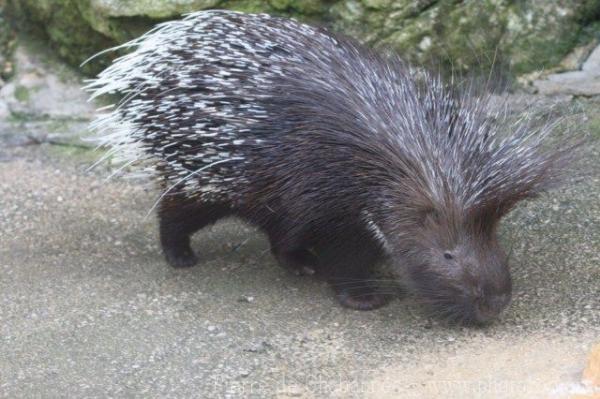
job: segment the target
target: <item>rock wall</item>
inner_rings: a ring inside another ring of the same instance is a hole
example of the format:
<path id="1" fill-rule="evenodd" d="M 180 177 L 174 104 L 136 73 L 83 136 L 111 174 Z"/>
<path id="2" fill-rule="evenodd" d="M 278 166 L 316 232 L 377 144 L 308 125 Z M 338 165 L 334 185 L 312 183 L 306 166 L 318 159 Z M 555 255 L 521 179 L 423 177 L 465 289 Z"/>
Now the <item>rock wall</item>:
<path id="1" fill-rule="evenodd" d="M 135 37 L 156 23 L 192 11 L 213 8 L 224 8 L 250 12 L 261 12 L 294 17 L 304 21 L 326 25 L 335 30 L 344 32 L 372 45 L 390 47 L 402 53 L 405 58 L 418 62 L 435 62 L 462 71 L 476 67 L 486 71 L 491 65 L 499 65 L 516 75 L 556 66 L 575 48 L 600 39 L 600 0 L 378 0 L 98 0 L 3 0 L 9 3 L 12 19 L 19 22 L 19 26 L 28 26 L 44 32 L 63 58 L 75 66 L 97 51 Z M 102 67 L 102 62 L 86 66 L 85 71 L 91 73 Z"/>
<path id="2" fill-rule="evenodd" d="M 0 88 L 3 86 L 4 82 L 10 78 L 14 72 L 14 68 L 12 60 L 12 54 L 13 56 L 16 40 L 15 33 L 11 25 L 8 21 L 5 8 L 6 7 L 5 0 L 0 0 Z"/>

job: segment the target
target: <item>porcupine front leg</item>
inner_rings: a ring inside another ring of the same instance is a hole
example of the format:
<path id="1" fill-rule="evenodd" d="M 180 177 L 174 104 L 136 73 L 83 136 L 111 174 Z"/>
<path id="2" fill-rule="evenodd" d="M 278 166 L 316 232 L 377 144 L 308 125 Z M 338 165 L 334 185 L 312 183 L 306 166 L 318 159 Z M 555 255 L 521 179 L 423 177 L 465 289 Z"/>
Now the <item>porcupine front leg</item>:
<path id="1" fill-rule="evenodd" d="M 383 257 L 381 249 L 371 237 L 360 228 L 350 228 L 340 233 L 337 233 L 327 246 L 318 250 L 320 261 L 326 271 L 327 279 L 334 291 L 338 300 L 343 306 L 357 310 L 371 310 L 379 308 L 387 304 L 393 298 L 390 293 L 383 292 L 373 278 L 373 268 Z"/>
<path id="2" fill-rule="evenodd" d="M 228 206 L 221 204 L 204 203 L 188 199 L 179 194 L 167 195 L 161 199 L 158 210 L 160 237 L 162 248 L 167 262 L 172 266 L 178 268 L 190 267 L 196 264 L 198 260 L 190 245 L 190 238 L 193 233 L 206 226 L 213 223 L 229 214 L 230 210 Z"/>
<path id="3" fill-rule="evenodd" d="M 277 223 L 268 227 L 267 231 L 271 247 L 271 252 L 280 265 L 291 271 L 297 275 L 310 275 L 315 274 L 317 266 L 317 258 L 310 248 L 310 244 L 307 234 L 301 229 L 294 225 L 287 226 L 281 223 Z"/>

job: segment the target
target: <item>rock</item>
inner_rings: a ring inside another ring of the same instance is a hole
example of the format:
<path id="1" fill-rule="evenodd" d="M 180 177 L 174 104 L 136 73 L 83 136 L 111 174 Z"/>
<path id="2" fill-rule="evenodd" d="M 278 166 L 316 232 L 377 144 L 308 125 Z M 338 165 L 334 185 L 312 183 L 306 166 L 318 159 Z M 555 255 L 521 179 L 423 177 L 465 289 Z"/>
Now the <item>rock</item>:
<path id="1" fill-rule="evenodd" d="M 507 7 L 505 30 L 499 43 L 499 50 L 511 53 L 509 65 L 517 74 L 523 73 L 556 65 L 576 46 L 581 30 L 578 20 L 584 8 L 581 4 L 575 1 L 550 2 L 543 0 L 530 0 L 522 2 L 516 2 Z"/>
<path id="2" fill-rule="evenodd" d="M 8 106 L 5 101 L 0 101 L 0 121 L 2 121 L 6 119 L 11 115 L 10 110 Z M 2 87 L 1 85 L 0 88 Z"/>
<path id="3" fill-rule="evenodd" d="M 81 84 L 77 76 L 63 69 L 63 74 L 59 77 L 60 68 L 46 66 L 42 59 L 23 47 L 19 47 L 15 53 L 15 61 L 19 67 L 18 71 L 12 80 L 0 89 L 0 101 L 5 104 L 4 109 L 0 109 L 0 113 L 9 113 L 23 118 L 34 119 L 46 118 L 73 119 L 90 119 L 94 112 L 94 107 L 87 100 L 87 96 L 81 89 Z"/>
<path id="4" fill-rule="evenodd" d="M 320 0 L 269 0 L 269 5 L 275 10 L 279 12 L 301 15 L 323 14 L 325 10 L 325 3 Z"/>
<path id="5" fill-rule="evenodd" d="M 584 96 L 591 96 L 600 95 L 600 45 L 589 55 L 587 60 L 584 62 L 580 71 L 573 71 L 549 75 L 545 79 L 538 80 L 533 83 L 540 93 L 548 95 L 565 94 Z"/>
<path id="6" fill-rule="evenodd" d="M 4 86 L 0 86 L 0 137 L 8 146 L 19 146 L 44 143 L 58 144 L 65 148 L 84 148 L 93 147 L 93 144 L 82 141 L 83 133 L 88 131 L 88 125 L 95 111 L 95 106 L 87 101 L 87 95 L 82 90 L 80 76 L 58 61 L 47 50 L 36 47 L 34 43 L 28 43 L 17 48 L 14 58 L 16 73 Z"/>
<path id="7" fill-rule="evenodd" d="M 238 298 L 238 302 L 243 303 L 251 303 L 253 302 L 255 298 L 252 296 L 242 296 Z"/>
<path id="8" fill-rule="evenodd" d="M 16 42 L 15 39 L 15 34 L 14 30 L 9 22 L 9 20 L 5 14 L 5 0 L 0 0 L 0 89 L 3 85 L 3 81 L 8 79 L 12 76 L 14 69 L 12 59 Z"/>
<path id="9" fill-rule="evenodd" d="M 219 0 L 124 0 L 90 0 L 90 7 L 96 12 L 104 17 L 121 17 L 144 16 L 154 18 L 163 18 L 198 10 L 214 7 L 218 5 Z"/>
<path id="10" fill-rule="evenodd" d="M 591 350 L 587 365 L 584 371 L 582 380 L 584 384 L 599 388 L 600 390 L 600 343 L 598 343 Z M 599 395 L 600 398 L 600 392 Z"/>
<path id="11" fill-rule="evenodd" d="M 600 74 L 600 46 L 598 46 L 590 55 L 583 65 L 582 67 L 582 71 L 587 73 L 596 75 Z"/>
<path id="12" fill-rule="evenodd" d="M 574 48 L 560 63 L 557 68 L 558 70 L 555 72 L 561 72 L 575 70 L 580 70 L 583 65 L 597 45 L 599 44 L 597 40 L 594 40 L 589 43 L 585 45 Z"/>
<path id="13" fill-rule="evenodd" d="M 12 0 L 15 15 L 43 29 L 63 57 L 73 64 L 78 64 L 96 52 L 139 35 L 157 22 L 177 17 L 182 13 L 210 8 L 227 8 L 250 12 L 263 12 L 288 16 L 321 24 L 325 24 L 375 46 L 389 46 L 401 52 L 403 57 L 418 63 L 435 62 L 462 71 L 473 69 L 487 70 L 493 65 L 507 67 L 512 73 L 517 75 L 558 65 L 572 49 L 579 46 L 600 30 L 594 19 L 600 12 L 600 2 L 575 0 L 555 2 L 540 0 L 525 0 L 517 2 L 506 0 L 487 0 L 464 2 L 424 0 L 272 0 L 265 1 L 247 0 L 122 0 Z M 88 73 L 97 71 L 111 60 L 108 56 L 85 67 Z"/>
<path id="14" fill-rule="evenodd" d="M 256 343 L 244 349 L 245 352 L 258 353 L 265 353 L 269 350 L 273 348 L 269 343 L 265 341 L 260 341 L 262 342 Z"/>

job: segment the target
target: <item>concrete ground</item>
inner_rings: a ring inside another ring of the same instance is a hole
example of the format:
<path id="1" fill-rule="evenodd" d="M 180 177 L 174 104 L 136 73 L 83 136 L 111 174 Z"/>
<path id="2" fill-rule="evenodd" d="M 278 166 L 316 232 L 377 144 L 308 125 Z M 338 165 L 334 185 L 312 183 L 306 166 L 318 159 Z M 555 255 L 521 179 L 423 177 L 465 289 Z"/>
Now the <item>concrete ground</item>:
<path id="1" fill-rule="evenodd" d="M 90 173 L 85 171 L 97 155 L 64 138 L 81 127 L 79 116 L 64 123 L 65 118 L 15 119 L 15 112 L 0 123 L 0 397 L 80 397 L 325 398 L 565 398 L 585 391 L 579 383 L 587 352 L 600 338 L 600 102 L 591 100 L 572 100 L 586 116 L 580 126 L 591 131 L 589 149 L 580 168 L 582 176 L 571 180 L 567 186 L 539 200 L 520 206 L 502 225 L 503 243 L 511 248 L 515 299 L 500 321 L 486 328 L 449 327 L 427 316 L 410 297 L 373 312 L 352 311 L 338 306 L 326 284 L 308 277 L 296 277 L 277 266 L 261 233 L 234 220 L 224 221 L 195 235 L 193 246 L 203 259 L 196 268 L 175 271 L 166 265 L 159 250 L 154 218 L 145 216 L 158 195 L 154 189 L 134 181 L 104 178 L 110 173 L 104 165 Z"/>

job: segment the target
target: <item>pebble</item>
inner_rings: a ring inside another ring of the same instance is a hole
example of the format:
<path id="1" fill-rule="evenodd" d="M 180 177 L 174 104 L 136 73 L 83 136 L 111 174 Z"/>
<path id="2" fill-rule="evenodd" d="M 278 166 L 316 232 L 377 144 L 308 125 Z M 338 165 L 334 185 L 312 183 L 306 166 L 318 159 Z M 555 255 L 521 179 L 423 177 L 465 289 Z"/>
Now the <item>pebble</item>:
<path id="1" fill-rule="evenodd" d="M 246 378 L 247 377 L 250 375 L 250 371 L 248 370 L 242 369 L 244 370 L 240 370 L 239 373 L 240 377 Z"/>
<path id="2" fill-rule="evenodd" d="M 241 296 L 238 300 L 238 302 L 252 303 L 253 302 L 255 298 L 252 296 Z"/>

